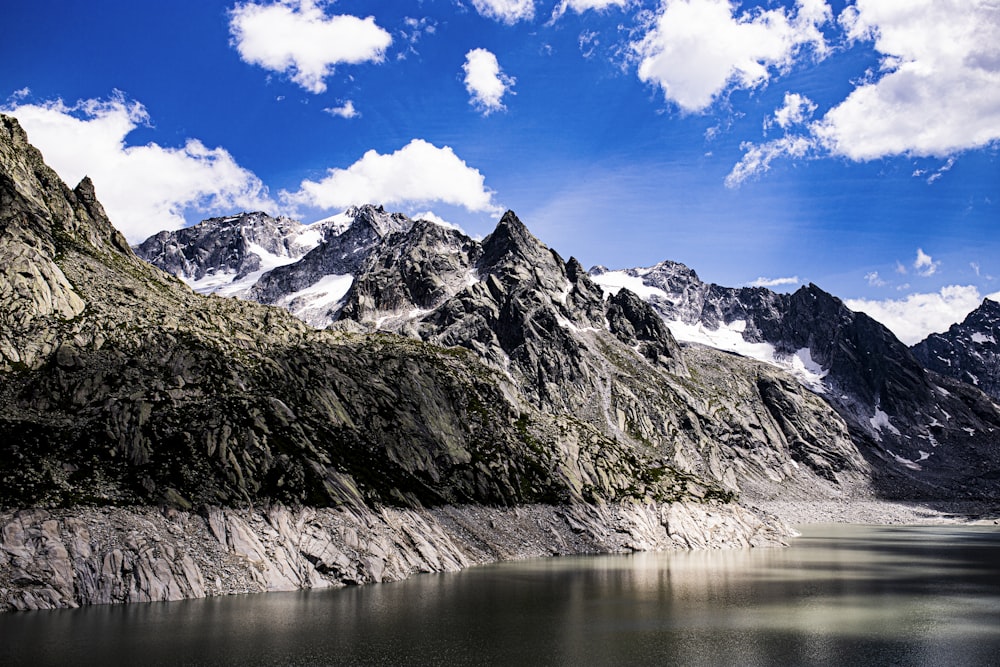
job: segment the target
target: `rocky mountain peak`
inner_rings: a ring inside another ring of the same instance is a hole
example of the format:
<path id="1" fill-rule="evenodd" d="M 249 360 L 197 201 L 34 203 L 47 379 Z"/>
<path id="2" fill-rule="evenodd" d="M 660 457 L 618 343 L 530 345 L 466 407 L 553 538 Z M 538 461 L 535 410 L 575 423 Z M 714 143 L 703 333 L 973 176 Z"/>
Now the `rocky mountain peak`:
<path id="1" fill-rule="evenodd" d="M 985 298 L 980 306 L 968 314 L 962 322 L 953 325 L 945 332 L 932 334 L 911 348 L 916 358 L 926 367 L 940 374 L 975 386 L 996 399 L 1000 399 L 1000 303 Z"/>
<path id="2" fill-rule="evenodd" d="M 537 265 L 538 261 L 545 265 L 550 265 L 553 259 L 551 251 L 535 237 L 531 233 L 512 210 L 508 210 L 503 216 L 494 230 L 482 242 L 483 253 L 480 262 L 480 271 L 485 274 L 512 264 L 523 265 Z M 561 268 L 562 264 L 561 258 L 558 262 Z"/>
<path id="3" fill-rule="evenodd" d="M 384 237 L 391 233 L 404 231 L 410 227 L 412 222 L 408 217 L 401 213 L 387 213 L 382 205 L 370 205 L 366 205 L 350 207 L 345 214 L 353 219 L 352 227 L 357 226 L 364 226 L 370 228 L 378 237 Z"/>

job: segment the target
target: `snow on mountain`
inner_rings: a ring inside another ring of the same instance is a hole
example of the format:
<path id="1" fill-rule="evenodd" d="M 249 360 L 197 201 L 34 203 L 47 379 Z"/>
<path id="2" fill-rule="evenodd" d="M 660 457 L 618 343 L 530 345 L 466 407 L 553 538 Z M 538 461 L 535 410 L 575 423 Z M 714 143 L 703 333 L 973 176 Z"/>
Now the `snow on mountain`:
<path id="1" fill-rule="evenodd" d="M 308 226 L 287 218 L 274 218 L 260 211 L 227 217 L 209 219 L 191 227 L 154 235 L 134 248 L 138 255 L 181 279 L 199 293 L 217 293 L 224 296 L 244 296 L 262 275 L 275 268 L 295 262 L 319 244 L 335 226 L 325 223 Z"/>
<path id="2" fill-rule="evenodd" d="M 325 327 L 336 319 L 359 268 L 383 236 L 408 228 L 412 223 L 406 216 L 386 212 L 380 207 L 360 206 L 308 225 L 286 218 L 275 218 L 259 212 L 206 220 L 189 228 L 154 235 L 135 248 L 137 255 L 181 279 L 197 292 L 244 298 L 283 307 L 313 326 Z"/>
<path id="3" fill-rule="evenodd" d="M 810 389 L 819 393 L 824 392 L 823 379 L 829 372 L 812 358 L 810 351 L 806 346 L 791 352 L 780 352 L 773 343 L 745 337 L 747 319 L 720 320 L 716 317 L 702 318 L 710 289 L 698 279 L 695 273 L 683 265 L 672 262 L 664 262 L 653 267 L 611 271 L 599 266 L 591 270 L 591 279 L 603 289 L 606 295 L 614 295 L 624 287 L 647 301 L 661 314 L 674 337 L 680 342 L 699 344 L 748 357 L 779 367 L 788 372 Z"/>

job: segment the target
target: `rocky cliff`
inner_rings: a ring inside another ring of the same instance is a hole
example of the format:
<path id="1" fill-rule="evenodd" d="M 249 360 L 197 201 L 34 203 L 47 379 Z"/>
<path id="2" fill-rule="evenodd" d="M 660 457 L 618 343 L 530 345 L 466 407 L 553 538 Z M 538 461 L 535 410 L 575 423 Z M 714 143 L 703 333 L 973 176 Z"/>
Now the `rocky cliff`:
<path id="1" fill-rule="evenodd" d="M 71 191 L 44 163 L 14 119 L 0 116 L 0 528 L 0 606 L 20 608 L 182 597 L 231 591 L 384 579 L 520 553 L 512 537 L 484 542 L 478 511 L 499 526 L 511 522 L 510 536 L 527 529 L 542 552 L 776 541 L 783 530 L 731 504 L 732 491 L 636 438 L 618 438 L 572 411 L 557 409 L 558 389 L 522 391 L 513 375 L 482 363 L 472 351 L 390 335 L 314 330 L 284 311 L 245 301 L 203 296 L 137 257 L 107 219 L 88 179 Z M 655 361 L 666 372 L 684 372 L 674 343 L 636 316 L 635 303 L 621 303 L 615 318 L 619 335 L 639 345 L 636 359 Z M 502 236 L 486 245 L 495 277 L 509 291 L 522 269 L 506 263 Z M 525 363 L 545 368 L 545 352 L 532 335 L 522 353 Z M 516 325 L 551 328 L 550 312 L 533 308 Z M 501 321 L 500 350 L 518 350 L 518 332 Z M 513 520 L 522 507 L 544 505 L 534 526 Z M 381 230 L 388 237 L 411 229 Z"/>

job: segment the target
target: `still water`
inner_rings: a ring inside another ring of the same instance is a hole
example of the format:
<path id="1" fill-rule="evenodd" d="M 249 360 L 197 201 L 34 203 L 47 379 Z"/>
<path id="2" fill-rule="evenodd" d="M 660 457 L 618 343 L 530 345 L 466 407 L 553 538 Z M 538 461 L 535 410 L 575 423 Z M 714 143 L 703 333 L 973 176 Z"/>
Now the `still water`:
<path id="1" fill-rule="evenodd" d="M 243 596 L 191 601 L 0 615 L 0 665 L 368 665 L 803 665 L 1000 665 L 1000 528 L 813 526 L 789 548 L 545 559 L 497 564 L 445 575 L 422 575 L 403 582 L 339 590 Z"/>

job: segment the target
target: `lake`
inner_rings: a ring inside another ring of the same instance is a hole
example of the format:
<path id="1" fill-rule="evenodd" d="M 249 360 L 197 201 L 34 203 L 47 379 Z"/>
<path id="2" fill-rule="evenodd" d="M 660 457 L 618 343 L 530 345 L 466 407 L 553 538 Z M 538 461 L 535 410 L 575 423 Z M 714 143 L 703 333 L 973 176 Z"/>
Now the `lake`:
<path id="1" fill-rule="evenodd" d="M 544 665 L 792 665 L 797 664 L 1000 665 L 1000 528 L 967 526 L 875 527 L 833 525 L 805 527 L 788 549 L 652 553 L 617 556 L 572 557 L 501 563 L 443 575 L 422 575 L 402 582 L 334 590 L 224 597 L 212 599 L 0 615 L 0 665 Z"/>

